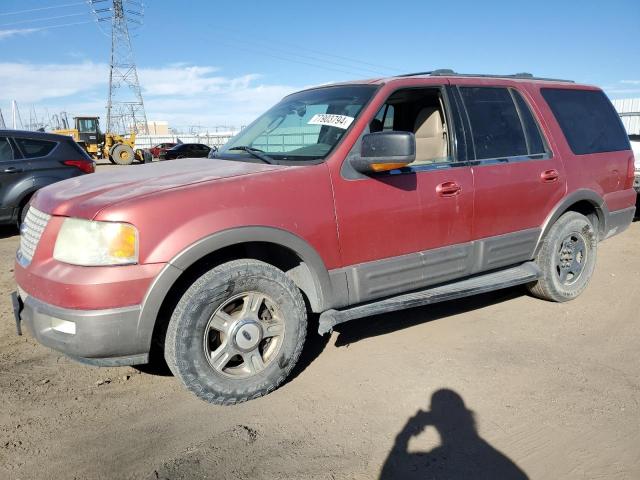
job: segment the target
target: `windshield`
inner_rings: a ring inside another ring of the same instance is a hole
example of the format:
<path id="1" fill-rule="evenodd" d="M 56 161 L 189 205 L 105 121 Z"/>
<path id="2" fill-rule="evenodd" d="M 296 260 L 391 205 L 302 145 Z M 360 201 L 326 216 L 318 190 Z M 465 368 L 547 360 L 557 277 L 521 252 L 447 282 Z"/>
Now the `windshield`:
<path id="1" fill-rule="evenodd" d="M 234 137 L 221 148 L 215 157 L 234 159 L 240 157 L 247 157 L 247 148 L 263 153 L 273 160 L 300 161 L 325 158 L 339 141 L 367 102 L 372 96 L 377 87 L 369 85 L 346 86 L 321 88 L 300 92 L 286 97 Z"/>
<path id="2" fill-rule="evenodd" d="M 86 119 L 78 118 L 78 129 L 80 133 L 95 133 L 97 129 L 97 120 L 93 118 L 84 118 Z"/>

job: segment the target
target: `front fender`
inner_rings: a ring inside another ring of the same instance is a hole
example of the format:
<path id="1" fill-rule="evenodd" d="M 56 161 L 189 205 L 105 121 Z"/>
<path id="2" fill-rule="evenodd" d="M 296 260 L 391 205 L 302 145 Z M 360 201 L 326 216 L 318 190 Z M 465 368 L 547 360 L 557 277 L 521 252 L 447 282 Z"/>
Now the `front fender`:
<path id="1" fill-rule="evenodd" d="M 285 247 L 295 253 L 303 262 L 303 268 L 297 273 L 296 284 L 302 283 L 313 311 L 320 312 L 333 307 L 335 297 L 328 270 L 318 252 L 303 239 L 292 233 L 275 227 L 257 226 L 244 226 L 221 231 L 200 239 L 177 254 L 163 269 L 150 286 L 144 299 L 138 325 L 138 336 L 151 339 L 158 314 L 165 298 L 184 271 L 206 256 L 229 246 L 252 242 L 263 242 Z"/>

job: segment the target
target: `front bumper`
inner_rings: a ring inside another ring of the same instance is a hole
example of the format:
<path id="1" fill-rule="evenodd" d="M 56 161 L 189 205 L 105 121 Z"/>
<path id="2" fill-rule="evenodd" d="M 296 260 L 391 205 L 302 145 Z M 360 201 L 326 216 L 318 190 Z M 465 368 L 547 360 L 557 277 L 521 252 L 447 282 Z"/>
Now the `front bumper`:
<path id="1" fill-rule="evenodd" d="M 131 365 L 149 363 L 148 342 L 141 341 L 137 332 L 141 306 L 135 306 L 98 310 L 82 310 L 62 308 L 45 303 L 20 290 L 15 297 L 14 304 L 18 331 L 22 324 L 34 338 L 43 345 L 59 351 L 81 362 L 103 366 Z"/>

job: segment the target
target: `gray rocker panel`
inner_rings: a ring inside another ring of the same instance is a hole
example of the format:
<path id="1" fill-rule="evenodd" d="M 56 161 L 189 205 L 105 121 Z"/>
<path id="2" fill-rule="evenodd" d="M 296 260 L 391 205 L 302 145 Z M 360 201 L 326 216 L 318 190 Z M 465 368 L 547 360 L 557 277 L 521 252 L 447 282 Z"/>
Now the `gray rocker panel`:
<path id="1" fill-rule="evenodd" d="M 513 265 L 530 260 L 534 257 L 534 252 L 540 233 L 540 228 L 533 228 L 512 233 L 400 256 L 360 264 L 330 271 L 330 279 L 346 276 L 349 305 L 406 292 L 491 270 Z"/>

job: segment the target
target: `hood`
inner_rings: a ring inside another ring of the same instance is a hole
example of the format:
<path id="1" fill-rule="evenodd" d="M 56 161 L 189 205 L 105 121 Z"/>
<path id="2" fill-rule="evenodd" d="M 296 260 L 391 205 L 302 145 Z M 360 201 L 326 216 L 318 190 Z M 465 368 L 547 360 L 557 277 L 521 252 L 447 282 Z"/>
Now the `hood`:
<path id="1" fill-rule="evenodd" d="M 110 205 L 142 196 L 180 187 L 227 178 L 260 173 L 292 167 L 235 161 L 199 158 L 140 165 L 125 168 L 113 165 L 113 171 L 101 172 L 77 177 L 50 185 L 38 191 L 32 203 L 39 210 L 54 215 L 92 218 L 102 209 Z"/>

